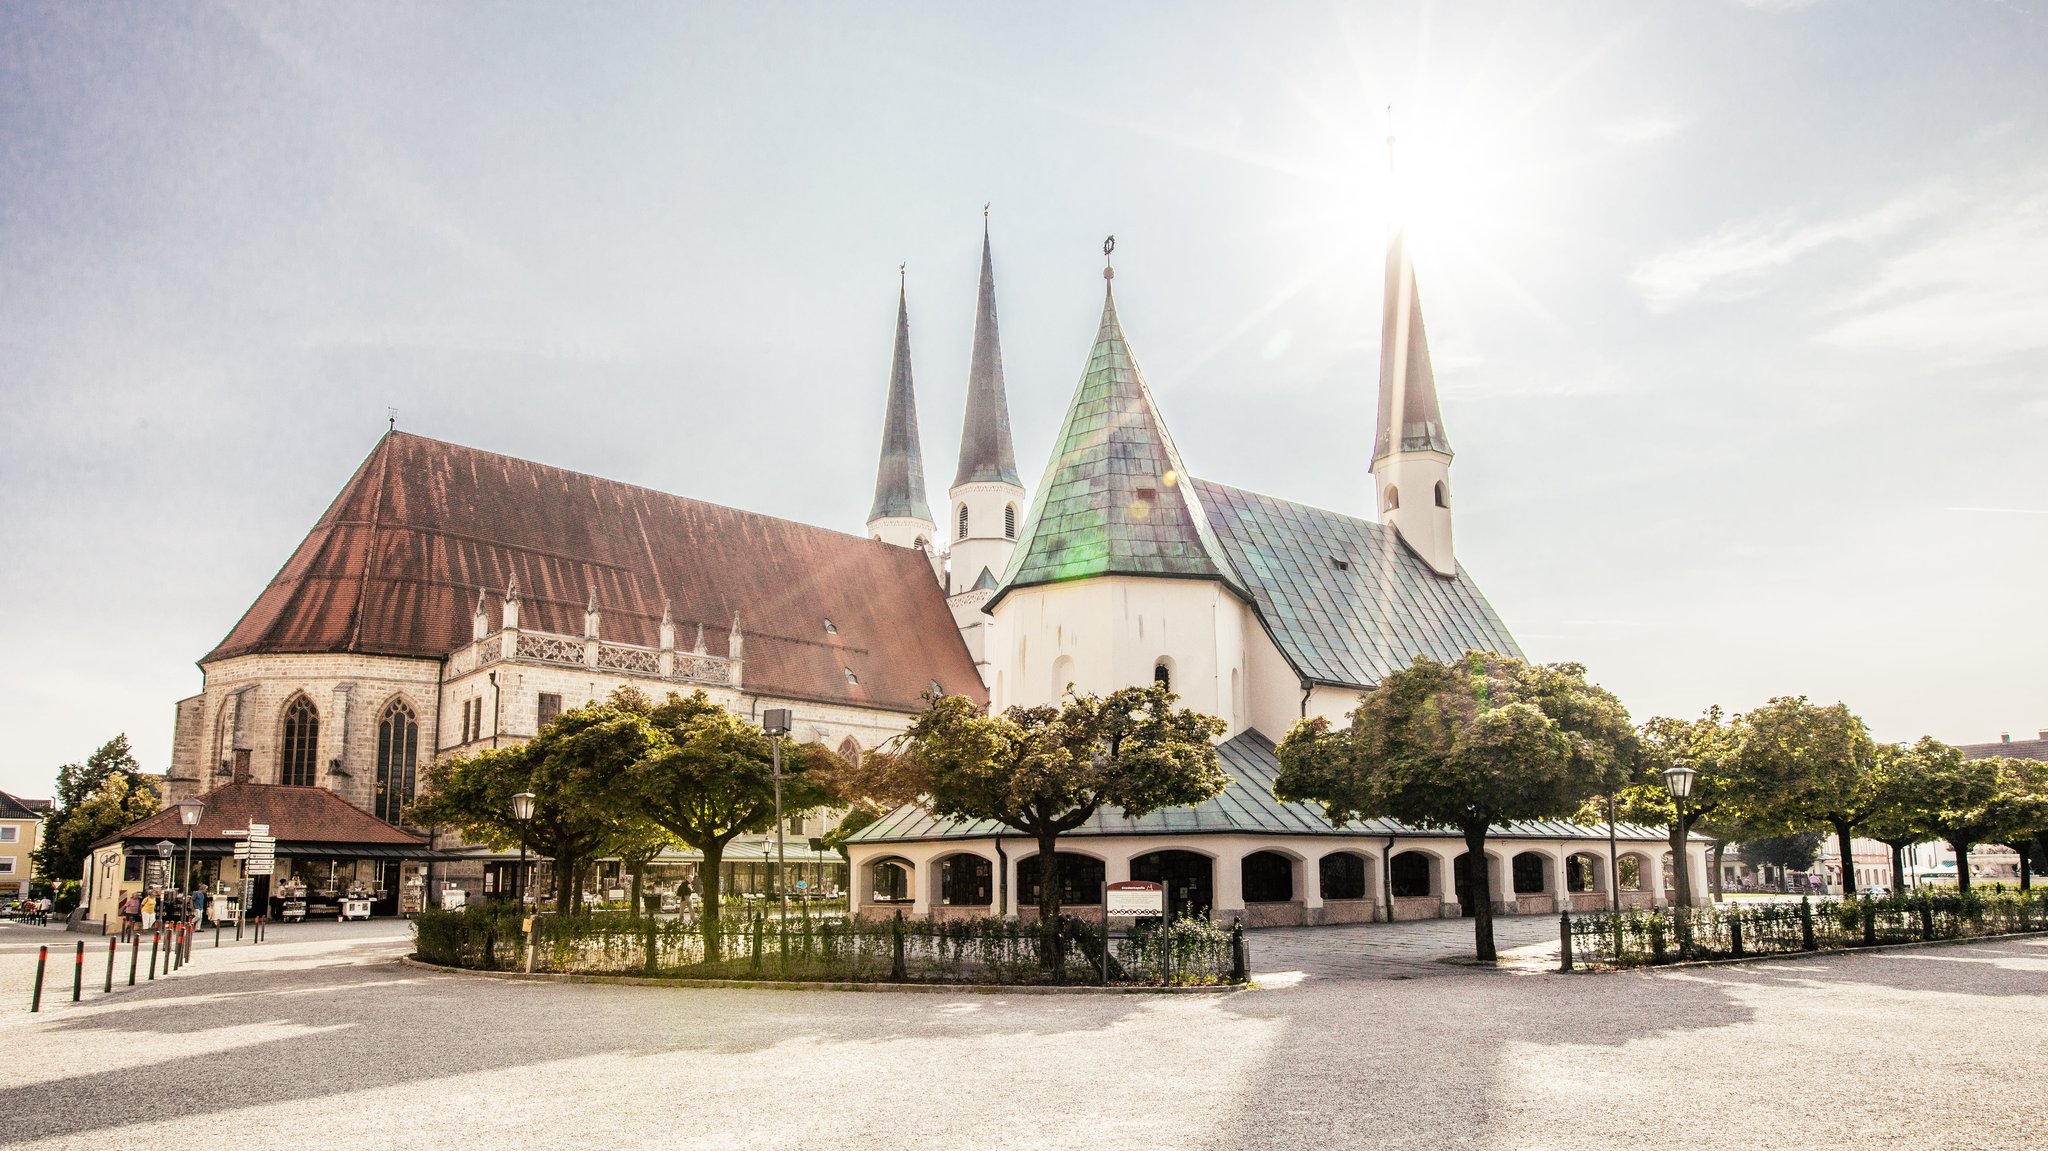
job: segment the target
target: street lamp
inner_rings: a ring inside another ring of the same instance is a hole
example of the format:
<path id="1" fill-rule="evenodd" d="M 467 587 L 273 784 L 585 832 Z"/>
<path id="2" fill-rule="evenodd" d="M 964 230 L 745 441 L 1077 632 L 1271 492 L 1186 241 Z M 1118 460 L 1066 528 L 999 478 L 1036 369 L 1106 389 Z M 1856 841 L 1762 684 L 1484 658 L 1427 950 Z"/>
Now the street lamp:
<path id="1" fill-rule="evenodd" d="M 774 708 L 763 711 L 763 728 L 771 741 L 776 829 L 777 862 L 774 878 L 782 919 L 786 925 L 788 917 L 787 896 L 784 882 L 785 872 L 785 853 L 780 742 L 790 731 L 792 724 L 790 709 Z"/>
<path id="2" fill-rule="evenodd" d="M 1679 891 L 1689 906 L 1690 900 L 1689 862 L 1686 856 L 1685 805 L 1691 794 L 1697 774 L 1696 770 L 1681 763 L 1675 763 L 1662 773 L 1665 785 L 1675 804 L 1678 856 L 1674 863 Z"/>
<path id="3" fill-rule="evenodd" d="M 533 816 L 536 796 L 531 791 L 523 791 L 512 796 L 513 814 L 520 825 L 520 860 L 515 894 L 520 906 L 524 905 L 527 883 L 526 875 L 529 825 Z"/>
<path id="4" fill-rule="evenodd" d="M 189 895 L 192 890 L 192 847 L 194 831 L 205 811 L 205 803 L 196 797 L 179 802 L 177 806 L 181 823 L 184 827 L 186 836 L 185 853 L 184 882 L 181 888 Z"/>
<path id="5" fill-rule="evenodd" d="M 175 844 L 168 840 L 161 840 L 155 846 L 157 853 L 165 868 L 165 877 L 167 885 L 174 878 L 171 874 L 171 860 L 175 851 Z"/>

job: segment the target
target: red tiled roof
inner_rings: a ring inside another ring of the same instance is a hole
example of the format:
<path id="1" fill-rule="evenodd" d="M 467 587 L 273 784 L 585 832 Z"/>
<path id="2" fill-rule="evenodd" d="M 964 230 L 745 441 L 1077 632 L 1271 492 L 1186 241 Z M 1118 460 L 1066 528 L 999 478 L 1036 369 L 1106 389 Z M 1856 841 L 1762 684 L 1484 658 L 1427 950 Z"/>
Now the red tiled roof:
<path id="1" fill-rule="evenodd" d="M 200 823 L 193 828 L 193 838 L 203 840 L 225 839 L 228 831 L 246 829 L 251 821 L 268 824 L 272 835 L 282 843 L 381 845 L 426 848 L 425 840 L 382 822 L 327 789 L 243 782 L 223 785 L 198 797 L 206 804 Z M 181 841 L 186 833 L 175 804 L 126 827 L 101 843 L 132 839 Z"/>
<path id="2" fill-rule="evenodd" d="M 985 701 L 985 692 L 927 560 L 909 549 L 394 431 L 383 438 L 243 618 L 203 663 L 245 654 L 344 652 L 438 658 L 471 640 L 471 619 L 479 590 L 487 591 L 494 630 L 507 584 L 517 576 L 522 628 L 581 636 L 585 607 L 595 591 L 604 639 L 654 647 L 665 600 L 672 603 L 679 649 L 692 646 L 699 623 L 713 654 L 724 654 L 735 613 L 745 637 L 743 683 L 747 691 L 799 699 L 915 712 L 933 680 L 946 690 Z"/>

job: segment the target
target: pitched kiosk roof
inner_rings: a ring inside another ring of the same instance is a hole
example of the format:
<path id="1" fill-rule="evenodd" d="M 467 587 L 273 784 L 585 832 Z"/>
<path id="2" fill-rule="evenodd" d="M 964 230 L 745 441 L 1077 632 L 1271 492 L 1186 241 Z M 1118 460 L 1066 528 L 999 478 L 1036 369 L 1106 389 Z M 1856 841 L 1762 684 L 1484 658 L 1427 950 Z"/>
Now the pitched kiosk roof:
<path id="1" fill-rule="evenodd" d="M 199 823 L 192 830 L 194 840 L 226 840 L 229 830 L 246 830 L 252 821 L 269 825 L 271 835 L 283 843 L 310 843 L 414 849 L 430 854 L 426 840 L 379 820 L 327 789 L 242 782 L 226 784 L 198 797 L 206 804 Z M 119 840 L 157 841 L 167 839 L 182 842 L 186 832 L 175 804 L 122 829 L 94 846 Z"/>
<path id="2" fill-rule="evenodd" d="M 907 320 L 907 289 L 900 289 L 898 319 L 877 481 L 868 521 L 886 518 L 908 518 L 930 521 L 918 428 Z"/>
<path id="3" fill-rule="evenodd" d="M 1097 812 L 1088 823 L 1065 835 L 1078 836 L 1243 833 L 1279 835 L 1432 835 L 1457 834 L 1414 828 L 1387 820 L 1352 821 L 1334 828 L 1316 805 L 1280 802 L 1272 793 L 1279 766 L 1273 743 L 1256 730 L 1248 730 L 1218 746 L 1219 759 L 1233 780 L 1218 797 L 1197 806 L 1166 809 L 1132 821 L 1113 808 Z M 950 839 L 970 839 L 1019 834 L 992 821 L 942 820 L 915 804 L 907 804 L 849 838 L 852 843 L 887 843 Z M 1514 838 L 1604 838 L 1605 826 L 1596 829 L 1559 821 L 1529 821 L 1496 828 L 1494 834 Z M 1617 824 L 1616 837 L 1633 841 L 1666 839 L 1664 829 Z"/>
<path id="4" fill-rule="evenodd" d="M 654 647 L 666 604 L 682 636 L 696 625 L 725 638 L 737 614 L 745 640 L 744 684 L 751 693 L 917 712 L 932 680 L 948 691 L 986 700 L 982 685 L 926 558 L 917 551 L 395 431 L 384 437 L 251 608 L 203 663 L 245 654 L 349 652 L 438 659 L 468 641 L 479 588 L 497 598 L 516 577 L 523 628 L 582 635 L 585 607 L 595 593 L 605 639 Z"/>
<path id="5" fill-rule="evenodd" d="M 1021 486 L 1016 467 L 1005 388 L 995 301 L 990 242 L 985 222 L 984 243 L 967 396 L 955 486 L 977 482 L 998 482 Z"/>
<path id="6" fill-rule="evenodd" d="M 1373 458 L 1375 462 L 1393 452 L 1392 429 L 1397 417 L 1401 428 L 1399 450 L 1451 452 L 1440 409 L 1412 264 L 1407 255 L 1405 233 L 1397 231 L 1389 243 L 1383 306 L 1382 356 L 1377 429 Z M 1397 395 L 1401 406 L 1397 414 L 1395 406 Z"/>
<path id="7" fill-rule="evenodd" d="M 1016 587 L 1112 574 L 1215 578 L 1243 594 L 1214 540 L 1178 454 L 1119 326 L 1112 292 L 1107 291 L 1098 334 L 1001 589 L 989 607 Z"/>
<path id="8" fill-rule="evenodd" d="M 1418 653 L 1446 662 L 1475 649 L 1520 657 L 1521 651 L 1496 613 L 1461 567 L 1455 579 L 1438 576 L 1385 525 L 1200 479 L 1192 483 L 1232 569 L 1242 578 L 1265 627 L 1299 676 L 1318 683 L 1369 688 L 1390 672 L 1409 666 Z"/>

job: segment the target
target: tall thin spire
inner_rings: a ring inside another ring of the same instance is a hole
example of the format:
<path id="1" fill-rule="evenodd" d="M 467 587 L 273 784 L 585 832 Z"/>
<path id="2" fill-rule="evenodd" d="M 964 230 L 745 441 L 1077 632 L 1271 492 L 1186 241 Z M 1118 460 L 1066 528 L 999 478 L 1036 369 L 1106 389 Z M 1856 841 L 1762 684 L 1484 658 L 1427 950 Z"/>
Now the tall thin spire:
<path id="1" fill-rule="evenodd" d="M 1387 139 L 1390 197 L 1395 203 L 1388 244 L 1383 303 L 1382 345 L 1377 430 L 1373 454 L 1375 463 L 1395 451 L 1437 451 L 1449 456 L 1452 451 L 1444 428 L 1431 364 L 1412 261 L 1408 253 L 1404 222 L 1398 207 L 1399 191 L 1395 167 L 1395 140 L 1391 130 Z M 1399 428 L 1399 444 L 1394 440 L 1396 424 Z M 1391 126 L 1392 107 L 1387 110 Z"/>
<path id="2" fill-rule="evenodd" d="M 868 522 L 893 518 L 931 521 L 919 437 L 909 341 L 905 268 L 899 266 L 899 309 L 877 481 Z"/>
<path id="3" fill-rule="evenodd" d="M 992 254 L 987 218 L 988 206 L 984 204 L 984 239 L 973 344 L 959 459 L 954 486 L 978 482 L 1001 482 L 1021 487 L 1016 467 L 1005 387 L 993 281 Z"/>

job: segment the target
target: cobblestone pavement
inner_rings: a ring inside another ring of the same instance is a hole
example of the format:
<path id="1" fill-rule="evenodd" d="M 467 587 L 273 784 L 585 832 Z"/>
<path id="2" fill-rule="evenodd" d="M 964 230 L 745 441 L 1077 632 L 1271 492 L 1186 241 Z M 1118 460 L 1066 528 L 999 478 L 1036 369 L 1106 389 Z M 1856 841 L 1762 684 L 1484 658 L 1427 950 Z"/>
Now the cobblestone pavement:
<path id="1" fill-rule="evenodd" d="M 1297 982 L 1312 979 L 1399 979 L 1448 975 L 1468 970 L 1476 946 L 1472 919 L 1438 919 L 1380 924 L 1337 925 L 1311 928 L 1272 928 L 1249 931 L 1252 972 L 1261 983 Z M 1550 915 L 1495 917 L 1494 936 L 1503 969 L 1521 971 L 1555 968 L 1558 956 L 1558 920 Z"/>
<path id="2" fill-rule="evenodd" d="M 26 1013 L 26 995 L 0 1014 L 7 1110 L 0 1145 L 39 1149 L 143 1146 L 358 1149 L 596 1148 L 617 1149 L 1265 1148 L 1612 1149 L 1788 1146 L 2013 1148 L 2038 1146 L 2048 1091 L 2032 1053 L 2048 1025 L 2048 938 L 1653 972 L 1508 977 L 1425 960 L 1435 979 L 1338 978 L 1356 944 L 1347 932 L 1258 933 L 1267 958 L 1293 953 L 1299 978 L 1245 993 L 1205 995 L 797 993 L 512 982 L 404 967 L 401 924 L 280 926 L 263 946 L 201 947 L 192 966 L 154 983 Z M 63 934 L 0 925 L 1 985 L 11 995 L 36 942 Z M 1470 924 L 1421 924 L 1403 942 L 1424 954 L 1428 934 Z M 1320 939 L 1339 957 L 1315 962 Z"/>

